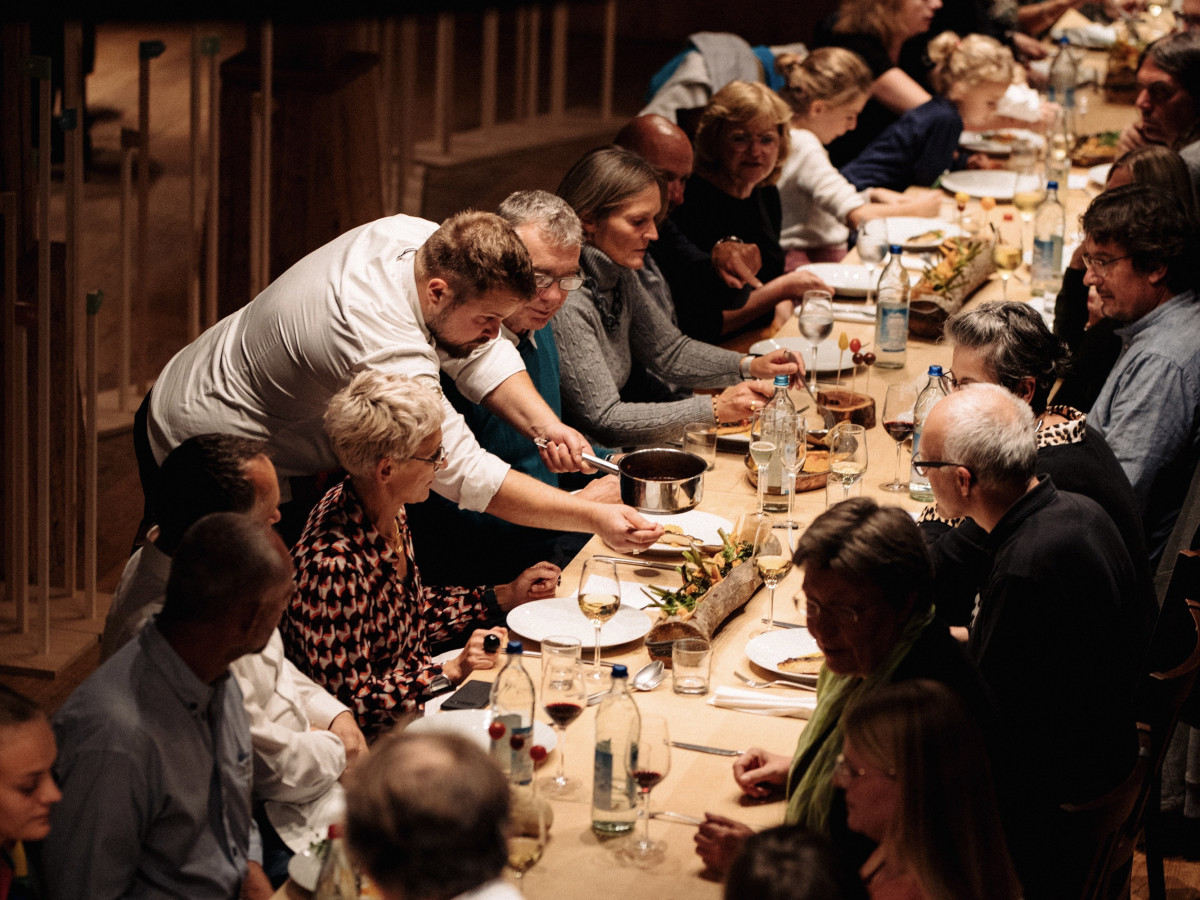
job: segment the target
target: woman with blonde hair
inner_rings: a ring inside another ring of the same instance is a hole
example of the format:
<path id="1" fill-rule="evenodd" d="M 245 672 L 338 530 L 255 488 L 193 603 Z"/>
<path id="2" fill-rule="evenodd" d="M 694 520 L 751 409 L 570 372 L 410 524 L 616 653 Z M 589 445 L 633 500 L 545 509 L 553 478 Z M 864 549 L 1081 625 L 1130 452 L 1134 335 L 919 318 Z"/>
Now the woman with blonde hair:
<path id="1" fill-rule="evenodd" d="M 834 784 L 844 792 L 849 827 L 877 842 L 877 848 L 860 870 L 872 900 L 1019 900 L 1023 893 L 1010 857 L 1000 817 L 991 767 L 981 734 L 957 694 L 938 682 L 919 679 L 889 685 L 864 695 L 845 712 L 842 751 L 834 771 Z"/>
<path id="2" fill-rule="evenodd" d="M 929 101 L 931 94 L 925 85 L 915 80 L 901 68 L 901 50 L 906 40 L 928 32 L 934 15 L 943 5 L 942 0 L 842 0 L 829 24 L 819 27 L 816 42 L 820 46 L 838 46 L 855 52 L 867 63 L 871 77 L 870 98 L 860 118 L 858 128 L 832 143 L 829 156 L 839 168 L 854 158 L 876 137 L 904 113 Z"/>
<path id="3" fill-rule="evenodd" d="M 781 93 L 793 111 L 790 134 L 791 150 L 778 182 L 782 206 L 781 244 L 786 252 L 785 268 L 790 269 L 812 262 L 839 262 L 845 255 L 850 230 L 870 219 L 893 215 L 935 216 L 940 209 L 941 192 L 929 191 L 914 199 L 882 187 L 858 191 L 831 163 L 825 146 L 853 128 L 870 95 L 871 72 L 857 54 L 839 47 L 822 47 L 803 57 L 792 55 L 777 59 L 788 83 Z"/>
<path id="4" fill-rule="evenodd" d="M 14 899 L 29 900 L 42 896 L 40 883 L 25 857 L 24 842 L 40 841 L 50 833 L 50 809 L 63 797 L 51 772 L 57 753 L 55 736 L 44 712 L 28 698 L 0 684 L 0 900 Z"/>
<path id="5" fill-rule="evenodd" d="M 844 177 L 861 189 L 879 186 L 901 191 L 912 185 L 931 185 L 948 169 L 988 167 L 987 158 L 981 154 L 967 159 L 959 152 L 959 139 L 964 129 L 982 130 L 995 120 L 998 104 L 1012 82 L 1016 66 L 1011 50 L 992 37 L 974 34 L 962 38 L 948 30 L 930 41 L 927 52 L 934 65 L 930 78 L 937 96 L 907 112 L 881 134 L 855 159 L 841 168 Z"/>
<path id="6" fill-rule="evenodd" d="M 780 241 L 782 211 L 779 192 L 774 186 L 789 155 L 791 110 L 781 97 L 764 84 L 735 80 L 716 93 L 702 112 L 694 140 L 695 161 L 693 174 L 687 183 L 684 200 L 670 218 L 695 246 L 708 250 L 721 240 L 735 240 L 758 245 L 763 263 L 756 276 L 765 283 L 784 274 L 784 254 Z"/>
<path id="7" fill-rule="evenodd" d="M 505 639 L 505 629 L 487 625 L 502 621 L 507 610 L 530 600 L 553 595 L 558 584 L 559 568 L 544 562 L 528 568 L 511 583 L 489 587 L 424 587 L 417 567 L 403 507 L 427 499 L 436 472 L 444 465 L 448 453 L 442 442 L 443 406 L 435 390 L 426 381 L 367 369 L 331 398 L 323 421 L 333 452 L 349 476 L 329 490 L 311 514 L 294 552 L 298 590 L 279 625 L 288 657 L 306 674 L 353 710 L 365 735 L 375 738 L 404 714 L 417 711 L 424 700 L 462 681 L 476 668 L 492 668 L 496 659 L 482 647 L 488 633 Z M 432 662 L 431 644 L 466 637 L 466 645 L 458 656 L 440 665 Z M 464 552 L 487 552 L 487 548 L 464 548 Z"/>

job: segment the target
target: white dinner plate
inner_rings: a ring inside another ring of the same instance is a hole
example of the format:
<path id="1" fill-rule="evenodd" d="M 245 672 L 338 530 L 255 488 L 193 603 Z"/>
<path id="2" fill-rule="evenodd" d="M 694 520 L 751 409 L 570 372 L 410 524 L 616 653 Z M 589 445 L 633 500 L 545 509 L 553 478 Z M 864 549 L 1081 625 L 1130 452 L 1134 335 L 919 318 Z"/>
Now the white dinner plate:
<path id="1" fill-rule="evenodd" d="M 727 534 L 732 531 L 732 523 L 726 519 L 700 510 L 690 510 L 682 513 L 665 515 L 649 513 L 642 513 L 645 517 L 656 523 L 678 525 L 687 535 L 697 538 L 706 550 L 720 549 L 723 545 L 717 529 L 724 529 Z M 680 555 L 688 547 L 663 543 L 656 543 L 645 549 L 643 553 L 661 555 Z"/>
<path id="2" fill-rule="evenodd" d="M 746 655 L 755 665 L 786 678 L 801 680 L 811 680 L 813 676 L 805 676 L 783 670 L 778 667 L 779 663 L 787 659 L 819 652 L 817 644 L 807 628 L 783 628 L 762 634 L 750 640 L 746 647 Z"/>
<path id="3" fill-rule="evenodd" d="M 461 710 L 442 711 L 413 720 L 405 730 L 414 733 L 447 733 L 458 734 L 470 739 L 485 751 L 489 750 L 491 740 L 488 731 L 492 716 L 490 709 L 467 709 Z M 533 743 L 541 745 L 549 752 L 555 748 L 557 741 L 556 733 L 549 725 L 535 720 L 533 727 Z"/>
<path id="4" fill-rule="evenodd" d="M 982 152 L 998 156 L 1011 156 L 1013 142 L 1021 138 L 1039 150 L 1045 143 L 1043 136 L 1027 129 L 1014 128 L 983 132 L 970 131 L 964 130 L 960 137 L 959 145 L 972 152 Z"/>
<path id="5" fill-rule="evenodd" d="M 580 610 L 574 596 L 534 601 L 517 606 L 508 613 L 507 624 L 509 629 L 524 637 L 539 641 L 552 635 L 570 635 L 580 638 L 584 649 L 595 646 L 595 632 L 591 623 Z M 600 647 L 613 647 L 643 638 L 652 625 L 649 617 L 639 609 L 622 606 L 614 617 L 601 628 Z"/>
<path id="6" fill-rule="evenodd" d="M 853 368 L 853 354 L 849 350 L 840 351 L 836 337 L 830 337 L 819 344 L 816 358 L 817 362 L 816 369 L 819 374 L 834 374 L 839 371 L 848 371 Z M 780 348 L 790 350 L 800 355 L 803 360 L 807 372 L 811 373 L 813 360 L 812 345 L 807 339 L 799 336 L 772 338 L 756 342 L 750 346 L 749 353 L 753 355 L 763 355 Z"/>
<path id="7" fill-rule="evenodd" d="M 855 298 L 867 298 L 871 278 L 877 283 L 887 259 L 875 268 L 873 273 L 864 265 L 832 263 L 815 263 L 800 267 L 820 277 L 833 291 L 838 297 Z M 901 261 L 905 268 L 922 267 L 923 263 L 915 258 L 904 256 Z M 910 283 L 914 285 L 919 278 L 919 273 L 915 276 L 910 273 Z M 799 315 L 800 307 L 798 303 L 794 312 Z M 916 235 L 921 232 L 911 232 Z"/>
<path id="8" fill-rule="evenodd" d="M 1090 167 L 1087 172 L 1088 182 L 1102 189 L 1105 187 L 1112 163 L 1107 163 Z"/>
<path id="9" fill-rule="evenodd" d="M 296 854 L 289 860 L 287 869 L 290 879 L 306 891 L 315 891 L 323 860 L 309 847 Z"/>
<path id="10" fill-rule="evenodd" d="M 940 184 L 942 188 L 951 193 L 964 192 L 975 198 L 989 196 L 999 201 L 1012 201 L 1016 176 L 1014 172 L 999 170 L 962 170 L 943 174 Z"/>
<path id="11" fill-rule="evenodd" d="M 892 244 L 900 244 L 905 250 L 925 250 L 937 248 L 946 238 L 960 236 L 961 230 L 956 226 L 943 220 L 918 217 L 887 217 L 883 219 L 887 243 Z M 922 237 L 928 233 L 937 233 L 926 237 Z"/>

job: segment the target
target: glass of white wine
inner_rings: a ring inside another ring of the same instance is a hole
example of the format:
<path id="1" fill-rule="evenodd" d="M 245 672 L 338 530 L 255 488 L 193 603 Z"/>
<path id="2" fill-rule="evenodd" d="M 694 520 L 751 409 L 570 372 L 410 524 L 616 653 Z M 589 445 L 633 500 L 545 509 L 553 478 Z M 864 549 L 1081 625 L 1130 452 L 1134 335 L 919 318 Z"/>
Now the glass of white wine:
<path id="1" fill-rule="evenodd" d="M 769 591 L 769 605 L 764 627 L 755 631 L 754 636 L 775 630 L 774 617 L 774 598 L 777 585 L 792 567 L 792 560 L 787 551 L 773 543 L 767 546 L 760 546 L 754 560 L 757 569 Z M 768 524 L 768 536 L 770 527 Z"/>
<path id="2" fill-rule="evenodd" d="M 593 625 L 595 630 L 594 662 L 587 676 L 595 681 L 604 681 L 605 675 L 601 667 L 601 628 L 615 616 L 620 606 L 620 585 L 616 564 L 595 557 L 585 561 L 579 583 L 578 602 L 580 609 Z"/>
<path id="3" fill-rule="evenodd" d="M 862 478 L 867 468 L 867 445 L 865 435 L 865 428 L 861 425 L 844 422 L 836 426 L 830 436 L 830 472 L 839 479 L 843 490 L 842 500 L 848 498 L 851 487 Z"/>
<path id="4" fill-rule="evenodd" d="M 813 357 L 811 369 L 811 391 L 815 396 L 816 386 L 818 345 L 831 334 L 834 322 L 832 306 L 832 296 L 829 292 L 820 290 L 806 291 L 803 297 L 798 320 L 799 332 L 812 343 Z"/>
<path id="5" fill-rule="evenodd" d="M 1022 257 L 1021 236 L 1011 213 L 1005 213 L 1002 222 L 992 225 L 993 234 L 992 253 L 993 261 L 1001 276 L 1004 301 L 1008 300 L 1007 288 L 1008 280 L 1016 269 L 1021 265 Z"/>
<path id="6" fill-rule="evenodd" d="M 781 453 L 782 462 L 789 475 L 789 483 L 787 520 L 790 547 L 792 542 L 792 527 L 800 525 L 793 519 L 794 501 L 798 476 L 805 463 L 807 456 L 807 424 L 803 415 L 798 413 L 788 419 L 788 425 L 784 430 L 784 438 Z"/>
<path id="7" fill-rule="evenodd" d="M 750 445 L 750 455 L 757 468 L 758 516 L 764 515 L 765 490 L 768 468 L 777 448 L 775 442 L 763 440 L 754 440 Z"/>
<path id="8" fill-rule="evenodd" d="M 875 273 L 878 266 L 883 259 L 887 251 L 886 224 L 883 220 L 869 220 L 859 229 L 855 245 L 860 259 L 867 269 L 867 302 L 870 303 L 876 283 Z"/>
<path id="9" fill-rule="evenodd" d="M 1013 204 L 1019 212 L 1023 225 L 1023 232 L 1031 231 L 1031 224 L 1037 208 L 1045 197 L 1045 183 L 1043 175 L 1035 168 L 1017 170 L 1014 185 Z M 1032 242 L 1021 241 L 1020 247 L 1032 246 Z"/>
<path id="10" fill-rule="evenodd" d="M 541 799 L 531 785 L 512 786 L 512 807 L 521 811 L 520 820 L 512 825 L 514 831 L 509 835 L 507 843 L 507 864 L 518 884 L 522 881 L 525 873 L 539 862 L 543 855 L 547 839 L 546 811 Z"/>

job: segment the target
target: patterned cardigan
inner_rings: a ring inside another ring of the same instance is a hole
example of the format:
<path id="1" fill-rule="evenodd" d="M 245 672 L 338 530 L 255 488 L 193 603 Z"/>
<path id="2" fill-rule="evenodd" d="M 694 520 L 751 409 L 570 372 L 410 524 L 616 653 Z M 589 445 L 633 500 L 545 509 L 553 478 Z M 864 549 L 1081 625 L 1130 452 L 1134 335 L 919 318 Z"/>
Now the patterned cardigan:
<path id="1" fill-rule="evenodd" d="M 422 694 L 443 669 L 431 660 L 430 643 L 449 640 L 502 615 L 485 587 L 423 587 L 413 554 L 413 547 L 403 510 L 397 520 L 407 565 L 407 577 L 401 576 L 395 551 L 371 523 L 349 478 L 329 490 L 311 516 L 293 554 L 297 570 L 297 591 L 279 626 L 288 656 L 297 667 L 354 711 L 360 726 L 369 738 L 381 734 L 401 715 L 419 709 Z"/>

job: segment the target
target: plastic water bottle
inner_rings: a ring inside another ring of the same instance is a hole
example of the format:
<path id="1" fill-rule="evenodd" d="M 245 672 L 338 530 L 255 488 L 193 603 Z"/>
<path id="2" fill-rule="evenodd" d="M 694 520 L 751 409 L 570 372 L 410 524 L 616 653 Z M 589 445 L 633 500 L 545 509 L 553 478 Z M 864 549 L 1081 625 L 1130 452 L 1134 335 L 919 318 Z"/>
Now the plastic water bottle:
<path id="1" fill-rule="evenodd" d="M 763 409 L 760 419 L 761 440 L 772 442 L 776 448 L 767 467 L 764 495 L 764 508 L 774 511 L 787 510 L 786 500 L 787 484 L 782 458 L 783 448 L 787 440 L 789 427 L 794 432 L 796 411 L 788 392 L 789 376 L 780 374 L 774 377 L 774 393 Z"/>
<path id="2" fill-rule="evenodd" d="M 1061 287 L 1063 266 L 1063 252 L 1065 229 L 1065 210 L 1057 195 L 1057 182 L 1051 180 L 1047 185 L 1046 197 L 1035 212 L 1031 291 L 1034 295 L 1055 296 Z"/>
<path id="3" fill-rule="evenodd" d="M 627 686 L 628 673 L 626 667 L 618 664 L 613 666 L 611 691 L 602 701 L 597 711 L 592 806 L 592 830 L 601 835 L 623 834 L 631 831 L 637 818 L 636 799 L 636 783 L 627 776 L 625 761 L 631 738 L 640 731 L 640 714 Z"/>
<path id="4" fill-rule="evenodd" d="M 313 896 L 315 900 L 359 900 L 358 880 L 346 849 L 342 833 L 343 826 L 339 823 L 329 825 L 327 848 L 319 871 Z"/>
<path id="5" fill-rule="evenodd" d="M 527 784 L 532 781 L 533 765 L 531 754 L 535 701 L 534 685 L 522 662 L 523 645 L 518 640 L 507 643 L 505 663 L 494 680 L 490 693 L 491 721 L 489 728 L 491 755 L 513 784 Z"/>
<path id="6" fill-rule="evenodd" d="M 1078 78 L 1078 68 L 1076 62 L 1069 49 L 1069 39 L 1062 36 L 1058 41 L 1059 47 L 1051 63 L 1048 82 L 1047 96 L 1050 101 L 1058 104 L 1064 110 L 1067 133 L 1073 136 L 1075 132 L 1075 89 Z"/>
<path id="7" fill-rule="evenodd" d="M 941 366 L 932 364 L 928 370 L 928 381 L 917 397 L 914 407 L 913 458 L 917 457 L 924 422 L 933 406 L 947 394 Z M 910 473 L 909 493 L 912 499 L 924 502 L 931 502 L 934 498 L 928 478 L 919 474 L 914 466 Z"/>
<path id="8" fill-rule="evenodd" d="M 891 245 L 889 260 L 882 273 L 878 282 L 875 334 L 877 365 L 882 368 L 902 368 L 905 364 L 909 322 L 909 277 L 900 260 L 901 249 L 900 245 Z"/>

